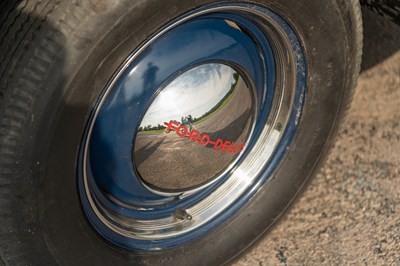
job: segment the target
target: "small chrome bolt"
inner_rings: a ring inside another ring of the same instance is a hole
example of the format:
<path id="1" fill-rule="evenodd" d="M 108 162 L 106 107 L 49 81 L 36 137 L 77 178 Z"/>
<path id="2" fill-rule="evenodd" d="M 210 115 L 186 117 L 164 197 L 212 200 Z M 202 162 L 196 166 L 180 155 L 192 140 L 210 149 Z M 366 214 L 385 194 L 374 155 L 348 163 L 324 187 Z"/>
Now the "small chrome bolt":
<path id="1" fill-rule="evenodd" d="M 188 214 L 186 210 L 181 208 L 177 208 L 174 213 L 173 215 L 178 219 L 181 220 L 191 220 L 192 218 L 193 217 L 189 214 Z"/>

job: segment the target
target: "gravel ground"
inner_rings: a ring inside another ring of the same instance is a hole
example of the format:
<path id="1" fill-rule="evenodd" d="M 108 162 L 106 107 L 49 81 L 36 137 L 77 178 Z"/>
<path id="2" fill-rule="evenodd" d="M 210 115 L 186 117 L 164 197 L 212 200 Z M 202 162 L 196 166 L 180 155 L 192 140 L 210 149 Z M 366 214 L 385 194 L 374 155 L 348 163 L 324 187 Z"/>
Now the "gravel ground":
<path id="1" fill-rule="evenodd" d="M 248 253 L 235 263 L 235 265 L 389 265 L 400 265 L 400 26 L 384 19 L 367 10 L 363 10 L 365 42 L 362 70 L 353 102 L 346 121 L 338 137 L 338 141 L 320 172 L 310 183 L 307 189 L 283 219 Z"/>

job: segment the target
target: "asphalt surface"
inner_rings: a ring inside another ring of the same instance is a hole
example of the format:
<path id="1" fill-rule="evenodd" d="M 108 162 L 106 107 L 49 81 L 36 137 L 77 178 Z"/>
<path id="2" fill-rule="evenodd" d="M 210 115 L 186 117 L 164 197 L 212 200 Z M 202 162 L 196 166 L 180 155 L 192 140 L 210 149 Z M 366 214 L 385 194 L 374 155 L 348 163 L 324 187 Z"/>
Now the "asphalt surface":
<path id="1" fill-rule="evenodd" d="M 250 265 L 400 265 L 400 26 L 393 23 L 367 10 L 363 10 L 364 28 L 364 51 L 362 69 L 351 109 L 339 135 L 337 142 L 320 172 L 311 182 L 301 197 L 277 225 L 248 253 L 234 264 L 239 266 Z"/>

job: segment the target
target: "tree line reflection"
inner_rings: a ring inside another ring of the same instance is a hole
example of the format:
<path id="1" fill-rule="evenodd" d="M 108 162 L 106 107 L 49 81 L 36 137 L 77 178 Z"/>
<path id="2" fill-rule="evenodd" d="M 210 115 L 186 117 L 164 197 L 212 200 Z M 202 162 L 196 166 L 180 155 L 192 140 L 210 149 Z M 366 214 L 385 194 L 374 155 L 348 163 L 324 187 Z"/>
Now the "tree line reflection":
<path id="1" fill-rule="evenodd" d="M 200 116 L 193 118 L 192 114 L 187 114 L 181 117 L 181 121 L 174 120 L 166 121 L 164 122 L 169 122 L 173 121 L 180 124 L 185 125 L 189 125 L 191 128 L 193 124 L 199 124 L 205 121 L 210 118 L 227 104 L 231 98 L 234 92 L 237 87 L 240 76 L 237 72 L 233 72 L 232 75 L 233 81 L 229 90 L 220 101 L 209 110 Z M 166 127 L 162 124 L 158 123 L 157 125 L 151 125 L 151 124 L 144 126 L 139 126 L 138 132 L 147 132 L 154 131 L 154 133 L 160 133 L 165 130 Z"/>

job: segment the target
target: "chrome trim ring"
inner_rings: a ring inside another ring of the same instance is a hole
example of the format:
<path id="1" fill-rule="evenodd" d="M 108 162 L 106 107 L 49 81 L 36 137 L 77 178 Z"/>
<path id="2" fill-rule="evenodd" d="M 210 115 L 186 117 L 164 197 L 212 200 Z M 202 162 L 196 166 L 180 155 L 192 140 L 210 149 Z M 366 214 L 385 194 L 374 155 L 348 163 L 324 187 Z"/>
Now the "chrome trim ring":
<path id="1" fill-rule="evenodd" d="M 113 243 L 128 249 L 147 251 L 171 248 L 190 242 L 217 228 L 233 217 L 258 191 L 278 167 L 294 136 L 300 120 L 306 91 L 306 63 L 301 43 L 294 30 L 284 18 L 260 5 L 245 3 L 209 5 L 189 13 L 168 24 L 129 56 L 107 85 L 94 108 L 85 131 L 79 156 L 78 183 L 82 204 L 89 221 L 100 234 Z M 198 186 L 191 186 L 173 191 L 164 191 L 148 186 L 143 182 L 132 152 L 141 122 L 160 92 L 185 72 L 202 65 L 213 63 L 223 64 L 237 71 L 254 94 L 254 101 L 251 106 L 254 110 L 254 120 L 244 149 L 221 173 Z M 138 83 L 153 59 L 160 73 L 152 82 Z M 200 46 L 199 50 L 194 50 L 189 54 L 180 53 L 185 47 L 172 52 L 171 48 L 182 38 L 192 42 L 192 47 Z M 176 55 L 163 57 L 163 53 Z M 198 35 L 202 38 L 202 42 L 197 40 Z M 212 36 L 214 42 L 207 42 Z"/>

